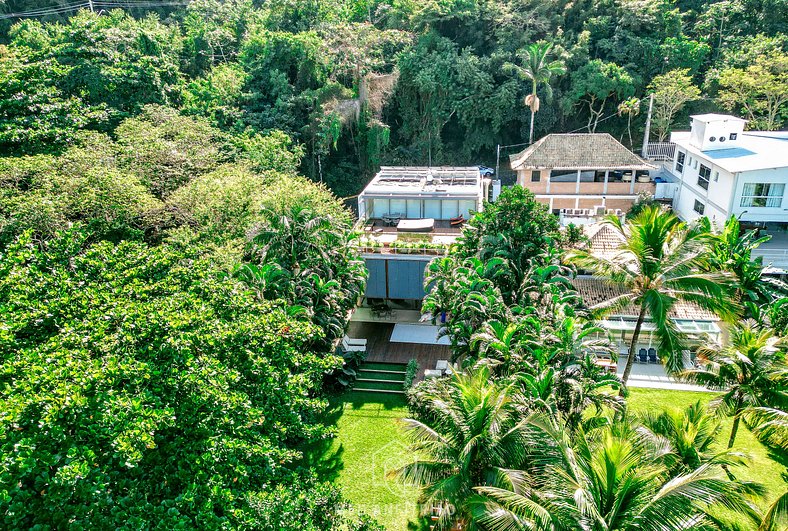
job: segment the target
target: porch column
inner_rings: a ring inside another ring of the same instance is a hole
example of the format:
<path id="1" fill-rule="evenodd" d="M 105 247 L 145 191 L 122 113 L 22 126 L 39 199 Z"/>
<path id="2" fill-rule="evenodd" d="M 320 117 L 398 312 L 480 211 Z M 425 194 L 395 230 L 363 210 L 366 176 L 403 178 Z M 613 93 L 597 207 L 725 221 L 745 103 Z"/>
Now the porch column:
<path id="1" fill-rule="evenodd" d="M 607 194 L 609 177 L 609 170 L 605 170 L 604 178 L 603 193 L 603 194 Z"/>
<path id="2" fill-rule="evenodd" d="M 634 195 L 634 191 L 636 179 L 636 171 L 634 170 L 632 170 L 632 176 L 630 188 L 630 195 Z"/>
<path id="3" fill-rule="evenodd" d="M 581 170 L 579 169 L 577 170 L 576 183 L 576 194 L 580 194 L 580 188 Z"/>
<path id="4" fill-rule="evenodd" d="M 546 187 L 546 194 L 550 194 L 551 174 L 551 169 L 547 169 L 545 170 L 547 182 Z"/>

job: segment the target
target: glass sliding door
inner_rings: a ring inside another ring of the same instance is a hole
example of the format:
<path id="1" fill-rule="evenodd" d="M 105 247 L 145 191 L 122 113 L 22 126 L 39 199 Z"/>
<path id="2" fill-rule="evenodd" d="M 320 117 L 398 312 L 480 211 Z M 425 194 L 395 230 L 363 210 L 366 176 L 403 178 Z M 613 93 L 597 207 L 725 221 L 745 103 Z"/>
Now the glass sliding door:
<path id="1" fill-rule="evenodd" d="M 406 217 L 409 219 L 420 219 L 423 217 L 422 212 L 422 207 L 423 201 L 419 199 L 407 199 L 407 210 Z"/>
<path id="2" fill-rule="evenodd" d="M 459 212 L 459 200 L 442 200 L 442 215 L 441 219 L 445 220 L 457 217 Z"/>
<path id="3" fill-rule="evenodd" d="M 424 200 L 424 218 L 428 218 L 441 219 L 441 202 L 438 200 Z"/>

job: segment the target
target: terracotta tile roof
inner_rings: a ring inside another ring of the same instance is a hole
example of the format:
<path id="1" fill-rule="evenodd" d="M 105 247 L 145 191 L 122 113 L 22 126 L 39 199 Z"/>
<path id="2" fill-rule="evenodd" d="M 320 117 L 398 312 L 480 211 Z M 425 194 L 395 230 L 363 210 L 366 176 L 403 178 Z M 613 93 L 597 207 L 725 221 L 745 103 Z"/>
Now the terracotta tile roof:
<path id="1" fill-rule="evenodd" d="M 588 251 L 597 256 L 605 258 L 610 258 L 615 255 L 624 240 L 622 235 L 607 223 L 595 223 L 593 224 L 584 226 L 584 231 L 589 240 L 589 246 Z"/>
<path id="2" fill-rule="evenodd" d="M 593 306 L 625 293 L 624 289 L 619 286 L 609 283 L 603 279 L 587 276 L 580 276 L 573 280 L 572 283 L 588 306 Z M 673 319 L 719 322 L 719 318 L 713 314 L 691 303 L 683 302 L 676 302 L 670 314 Z M 639 312 L 635 306 L 630 305 L 615 312 L 615 315 L 636 318 Z"/>
<path id="3" fill-rule="evenodd" d="M 521 152 L 510 156 L 512 170 L 523 169 L 537 169 L 588 170 L 595 169 L 599 170 L 614 169 L 647 170 L 657 168 L 633 153 L 607 133 L 571 133 L 567 134 L 549 134 Z"/>

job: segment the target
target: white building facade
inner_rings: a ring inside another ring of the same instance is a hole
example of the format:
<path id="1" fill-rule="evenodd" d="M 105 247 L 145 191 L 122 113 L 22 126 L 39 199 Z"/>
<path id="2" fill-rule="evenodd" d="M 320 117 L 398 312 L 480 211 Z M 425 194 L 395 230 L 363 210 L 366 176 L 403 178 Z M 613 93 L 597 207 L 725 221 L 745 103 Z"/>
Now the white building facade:
<path id="1" fill-rule="evenodd" d="M 693 115 L 690 132 L 674 132 L 670 139 L 676 146 L 674 158 L 668 165 L 668 169 L 677 179 L 679 187 L 674 197 L 673 207 L 679 216 L 689 221 L 705 216 L 719 227 L 731 216 L 736 216 L 744 223 L 778 230 L 788 225 L 788 199 L 785 194 L 788 183 L 788 132 L 772 132 L 744 131 L 745 121 L 734 116 L 715 114 Z"/>

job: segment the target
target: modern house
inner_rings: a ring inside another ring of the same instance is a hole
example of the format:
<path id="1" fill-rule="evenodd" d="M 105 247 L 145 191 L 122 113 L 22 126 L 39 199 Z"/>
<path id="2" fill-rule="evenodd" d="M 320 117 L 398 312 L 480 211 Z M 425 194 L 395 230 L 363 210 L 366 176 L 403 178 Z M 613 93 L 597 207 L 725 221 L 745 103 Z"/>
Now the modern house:
<path id="1" fill-rule="evenodd" d="M 424 289 L 425 267 L 435 256 L 444 254 L 460 234 L 462 225 L 474 211 L 480 210 L 492 184 L 490 180 L 482 178 L 478 167 L 381 167 L 379 172 L 358 196 L 359 230 L 363 233 L 360 242 L 362 254 L 369 273 L 364 303 L 355 314 L 355 319 L 383 317 L 395 321 L 419 321 L 421 302 L 426 293 Z"/>
<path id="2" fill-rule="evenodd" d="M 764 256 L 764 263 L 772 263 L 784 271 L 788 266 L 788 201 L 785 196 L 788 179 L 788 132 L 744 131 L 745 120 L 729 115 L 706 114 L 691 116 L 691 131 L 674 132 L 669 140 L 676 145 L 673 159 L 666 163 L 666 169 L 678 180 L 678 188 L 672 206 L 679 216 L 689 221 L 705 216 L 718 226 L 731 216 L 737 216 L 745 227 L 758 227 L 773 237 L 755 253 Z"/>
<path id="3" fill-rule="evenodd" d="M 549 205 L 550 209 L 557 214 L 568 211 L 572 214 L 581 214 L 575 210 L 599 212 L 628 210 L 641 193 L 647 193 L 658 198 L 666 196 L 672 188 L 660 187 L 664 180 L 651 178 L 649 172 L 658 168 L 636 155 L 607 133 L 549 134 L 519 153 L 510 156 L 511 168 L 517 173 L 517 184 L 531 190 L 539 201 Z"/>

